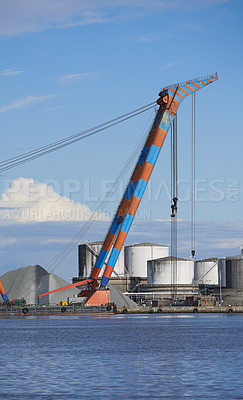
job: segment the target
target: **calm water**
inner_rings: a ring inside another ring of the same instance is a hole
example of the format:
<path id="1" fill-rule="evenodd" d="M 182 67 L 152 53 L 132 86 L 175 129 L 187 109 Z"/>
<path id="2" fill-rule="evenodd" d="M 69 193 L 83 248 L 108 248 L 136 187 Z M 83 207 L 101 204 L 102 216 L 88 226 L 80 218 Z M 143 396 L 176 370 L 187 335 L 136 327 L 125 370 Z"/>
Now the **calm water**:
<path id="1" fill-rule="evenodd" d="M 87 317 L 38 318 L 26 317 L 19 319 L 0 319 L 1 356 L 0 361 L 0 399 L 22 400 L 35 399 L 47 400 L 62 399 L 190 399 L 243 399 L 243 315 L 214 314 L 206 315 L 180 315 L 114 316 L 101 318 Z"/>

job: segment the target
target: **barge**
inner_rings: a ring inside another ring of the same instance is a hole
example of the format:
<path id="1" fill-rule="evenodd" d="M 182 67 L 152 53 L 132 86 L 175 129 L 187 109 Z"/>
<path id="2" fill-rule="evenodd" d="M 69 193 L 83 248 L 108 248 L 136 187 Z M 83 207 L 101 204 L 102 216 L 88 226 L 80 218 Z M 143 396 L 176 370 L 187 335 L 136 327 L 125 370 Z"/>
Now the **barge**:
<path id="1" fill-rule="evenodd" d="M 0 318 L 6 316 L 18 317 L 21 316 L 49 316 L 53 315 L 60 316 L 58 315 L 65 316 L 91 314 L 112 314 L 117 312 L 116 306 L 112 305 L 106 306 L 102 305 L 96 306 L 71 305 L 64 305 L 66 306 L 61 305 L 51 306 L 53 305 L 48 306 L 34 305 L 29 306 L 27 305 L 23 307 L 15 306 L 10 306 L 2 305 L 0 308 Z"/>

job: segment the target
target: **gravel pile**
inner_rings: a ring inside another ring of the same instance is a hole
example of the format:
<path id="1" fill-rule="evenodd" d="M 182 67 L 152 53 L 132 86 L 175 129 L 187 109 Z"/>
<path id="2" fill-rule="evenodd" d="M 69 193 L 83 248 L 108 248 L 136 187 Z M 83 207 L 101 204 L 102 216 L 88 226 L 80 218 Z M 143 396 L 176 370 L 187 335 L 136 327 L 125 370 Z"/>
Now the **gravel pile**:
<path id="1" fill-rule="evenodd" d="M 34 266 L 23 267 L 16 270 L 9 271 L 0 277 L 10 301 L 17 298 L 24 298 L 27 304 L 38 304 L 38 295 L 68 285 L 70 283 L 56 275 L 48 272 L 38 264 Z M 80 292 L 80 289 L 74 287 L 69 289 L 42 297 L 40 303 L 43 304 L 60 304 L 60 301 L 66 301 L 68 297 L 72 297 Z M 132 307 L 138 305 L 118 290 L 110 285 L 111 297 L 110 301 L 115 303 L 119 307 L 130 306 Z"/>
<path id="2" fill-rule="evenodd" d="M 21 268 L 7 272 L 0 278 L 10 300 L 17 298 L 24 298 L 28 304 L 38 304 L 38 295 L 70 284 L 55 274 L 49 273 L 39 265 L 35 265 Z M 75 287 L 64 291 L 45 296 L 41 300 L 41 304 L 58 304 L 62 301 L 67 299 L 68 296 L 72 296 L 79 293 L 81 291 Z"/>
<path id="3" fill-rule="evenodd" d="M 114 287 L 110 285 L 108 285 L 108 286 L 110 290 L 110 299 L 111 303 L 115 303 L 117 307 L 134 307 L 138 306 L 137 304 L 128 297 L 126 296 L 120 291 Z"/>

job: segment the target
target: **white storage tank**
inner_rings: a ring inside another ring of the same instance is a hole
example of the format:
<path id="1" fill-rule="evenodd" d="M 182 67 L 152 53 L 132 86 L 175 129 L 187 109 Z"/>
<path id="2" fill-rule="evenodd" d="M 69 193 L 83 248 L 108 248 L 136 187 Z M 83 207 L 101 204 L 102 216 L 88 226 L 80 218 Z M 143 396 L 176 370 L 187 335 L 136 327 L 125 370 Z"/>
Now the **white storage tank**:
<path id="1" fill-rule="evenodd" d="M 169 254 L 169 245 L 163 245 L 145 242 L 146 243 L 139 243 L 125 246 L 125 266 L 126 272 L 129 276 L 133 277 L 137 277 L 146 278 L 147 276 L 147 261 L 157 258 L 167 257 Z"/>
<path id="2" fill-rule="evenodd" d="M 194 277 L 194 260 L 188 259 L 179 258 L 168 256 L 168 257 L 156 259 L 148 261 L 147 265 L 148 273 L 148 284 L 155 285 L 157 284 L 162 285 L 169 285 L 173 284 L 178 285 L 191 285 Z M 172 282 L 172 276 L 176 277 Z M 175 273 L 173 276 L 173 269 Z"/>
<path id="3" fill-rule="evenodd" d="M 199 283 L 199 284 L 212 285 L 218 285 L 219 283 L 219 259 L 217 258 L 209 258 L 207 259 L 197 260 L 195 263 L 195 278 L 194 276 L 195 281 Z"/>

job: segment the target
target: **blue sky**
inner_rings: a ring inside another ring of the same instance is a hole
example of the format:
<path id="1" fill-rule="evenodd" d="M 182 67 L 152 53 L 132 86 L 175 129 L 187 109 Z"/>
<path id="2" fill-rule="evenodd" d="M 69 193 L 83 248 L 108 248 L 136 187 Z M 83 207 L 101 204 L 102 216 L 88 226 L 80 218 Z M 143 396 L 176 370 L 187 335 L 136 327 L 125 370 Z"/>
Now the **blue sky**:
<path id="1" fill-rule="evenodd" d="M 196 216 L 197 220 L 197 256 L 203 257 L 238 253 L 243 242 L 242 193 L 242 129 L 240 124 L 242 83 L 242 0 L 205 0 L 95 1 L 62 0 L 50 1 L 10 0 L 0 4 L 0 44 L 1 50 L 0 73 L 1 94 L 0 109 L 2 145 L 0 149 L 0 161 L 96 125 L 156 100 L 158 93 L 163 86 L 218 72 L 219 80 L 198 93 L 196 98 L 197 188 Z M 150 125 L 154 115 L 153 110 L 123 124 L 45 157 L 2 173 L 0 182 L 1 202 L 1 222 L 0 246 L 1 256 L 0 275 L 8 270 L 42 262 L 44 268 L 83 225 L 80 210 L 95 210 L 125 164 L 134 147 Z M 170 212 L 170 141 L 168 137 L 141 206 L 141 211 L 126 242 L 153 241 L 166 244 L 170 242 L 168 223 Z M 189 223 L 190 215 L 191 99 L 187 98 L 181 105 L 178 115 L 179 159 L 179 255 L 190 256 L 190 238 Z M 77 273 L 76 247 L 55 272 L 68 280 Z M 103 239 L 109 222 L 96 222 L 80 240 Z M 120 184 L 118 191 L 104 208 L 108 218 L 116 207 L 130 174 L 126 172 Z M 57 215 L 48 218 L 53 209 L 76 211 L 71 221 Z M 50 201 L 48 207 L 43 198 L 43 190 Z M 102 211 L 97 219 L 102 219 Z"/>

